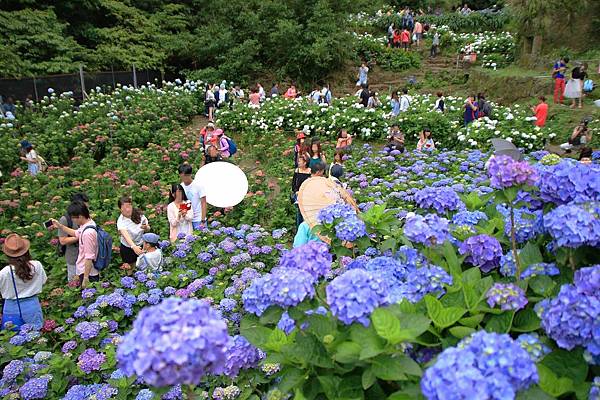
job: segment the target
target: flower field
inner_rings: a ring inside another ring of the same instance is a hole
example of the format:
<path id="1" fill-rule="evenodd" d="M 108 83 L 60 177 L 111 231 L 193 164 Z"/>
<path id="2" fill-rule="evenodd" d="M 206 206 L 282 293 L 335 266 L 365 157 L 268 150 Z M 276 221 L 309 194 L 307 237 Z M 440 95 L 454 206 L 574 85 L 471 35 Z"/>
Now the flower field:
<path id="1" fill-rule="evenodd" d="M 133 89 L 124 87 L 112 94 L 95 93 L 75 111 L 70 96 L 53 94 L 11 126 L 0 127 L 10 146 L 0 154 L 1 167 L 16 166 L 15 150 L 23 134 L 36 145 L 52 167 L 33 178 L 18 168 L 5 175 L 0 196 L 1 237 L 13 231 L 32 239 L 32 254 L 43 263 L 50 277 L 41 298 L 46 321 L 42 330 L 0 331 L 0 397 L 7 399 L 204 399 L 227 400 L 337 399 L 506 399 L 599 398 L 600 324 L 600 163 L 586 165 L 540 151 L 529 152 L 521 163 L 501 156 L 490 160 L 488 138 L 501 136 L 528 150 L 538 149 L 554 132 L 534 129 L 523 108 L 494 106 L 493 120 L 481 120 L 464 129 L 461 125 L 462 98 L 446 98 L 447 114 L 431 113 L 434 99 L 425 95 L 412 96 L 411 110 L 399 119 L 412 149 L 418 131 L 429 125 L 440 150 L 430 153 L 390 151 L 374 143 L 358 144 L 345 158 L 345 179 L 362 212 L 340 204 L 325 208 L 318 214 L 320 233 L 332 239 L 331 247 L 316 241 L 290 251 L 294 208 L 288 200 L 292 169 L 293 130 L 305 128 L 327 143 L 342 126 L 368 140 L 385 137 L 389 110 L 367 110 L 355 106 L 350 98 L 336 100 L 331 107 L 313 106 L 303 101 L 269 100 L 259 109 L 241 105 L 218 114 L 217 124 L 233 133 L 240 148 L 239 163 L 248 173 L 251 192 L 234 210 L 209 209 L 209 228 L 181 238 L 176 244 L 160 243 L 168 262 L 162 274 L 123 269 L 116 260 L 102 275 L 102 281 L 83 290 L 66 284 L 65 260 L 56 256 L 56 238 L 41 225 L 47 218 L 62 216 L 71 192 L 87 191 L 94 219 L 116 238 L 117 197 L 127 192 L 142 207 L 154 232 L 168 238 L 166 211 L 168 185 L 178 182 L 177 165 L 188 160 L 196 169 L 201 161 L 194 145 L 198 133 L 184 128 L 200 106 L 197 84 L 179 83 Z"/>

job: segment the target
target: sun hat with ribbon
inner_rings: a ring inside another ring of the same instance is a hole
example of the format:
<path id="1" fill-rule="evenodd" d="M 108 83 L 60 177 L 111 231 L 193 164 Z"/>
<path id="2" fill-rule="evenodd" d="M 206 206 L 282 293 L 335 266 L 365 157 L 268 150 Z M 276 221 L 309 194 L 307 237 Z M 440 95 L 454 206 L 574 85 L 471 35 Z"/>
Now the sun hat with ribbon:
<path id="1" fill-rule="evenodd" d="M 17 234 L 13 233 L 7 236 L 4 242 L 2 250 L 8 257 L 19 257 L 25 254 L 29 250 L 30 246 L 30 241 L 24 238 Z"/>

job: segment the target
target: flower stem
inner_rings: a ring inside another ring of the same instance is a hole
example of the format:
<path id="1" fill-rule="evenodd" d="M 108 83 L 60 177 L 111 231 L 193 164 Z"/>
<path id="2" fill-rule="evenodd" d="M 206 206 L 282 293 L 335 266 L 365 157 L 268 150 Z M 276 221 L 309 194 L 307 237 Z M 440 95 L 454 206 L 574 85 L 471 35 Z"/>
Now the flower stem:
<path id="1" fill-rule="evenodd" d="M 190 384 L 187 388 L 187 400 L 196 400 L 197 398 L 196 394 L 194 392 L 194 387 L 191 385 Z"/>
<path id="2" fill-rule="evenodd" d="M 515 224 L 514 217 L 514 207 L 511 202 L 510 209 L 511 235 L 511 241 L 513 256 L 516 266 L 516 276 L 517 280 L 520 280 L 521 272 L 521 265 L 517 249 L 516 236 Z"/>

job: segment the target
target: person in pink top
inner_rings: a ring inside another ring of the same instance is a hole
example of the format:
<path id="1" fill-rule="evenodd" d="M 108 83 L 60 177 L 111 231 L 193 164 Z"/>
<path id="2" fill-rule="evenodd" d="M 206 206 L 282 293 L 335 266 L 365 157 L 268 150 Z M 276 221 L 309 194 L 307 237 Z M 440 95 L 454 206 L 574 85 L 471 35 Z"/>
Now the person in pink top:
<path id="1" fill-rule="evenodd" d="M 88 286 L 90 282 L 98 282 L 100 279 L 98 270 L 94 268 L 93 263 L 96 260 L 98 251 L 96 224 L 91 218 L 87 206 L 81 202 L 74 202 L 69 205 L 67 212 L 71 219 L 80 227 L 76 230 L 72 229 L 62 224 L 56 220 L 52 220 L 54 227 L 61 230 L 70 236 L 77 237 L 79 245 L 79 250 L 76 262 L 76 272 L 79 277 L 80 286 L 84 288 Z"/>
<path id="2" fill-rule="evenodd" d="M 231 154 L 230 155 L 229 147 L 229 143 L 222 129 L 217 129 L 215 132 L 216 136 L 214 140 L 213 141 L 219 151 L 222 158 L 229 158 Z"/>
<path id="3" fill-rule="evenodd" d="M 294 82 L 293 82 L 284 95 L 285 98 L 290 99 L 294 99 L 296 98 L 298 93 L 297 93 Z"/>
<path id="4" fill-rule="evenodd" d="M 419 46 L 423 38 L 423 27 L 422 25 L 418 20 L 415 24 L 413 32 L 416 38 L 416 45 Z"/>
<path id="5" fill-rule="evenodd" d="M 258 106 L 260 105 L 261 96 L 257 88 L 253 88 L 251 91 L 251 93 L 249 96 L 249 100 L 250 104 Z"/>
<path id="6" fill-rule="evenodd" d="M 535 125 L 539 127 L 541 127 L 545 126 L 546 118 L 547 120 L 548 108 L 548 103 L 547 105 L 545 96 L 541 96 L 537 99 L 539 99 L 540 103 L 534 107 L 532 107 L 532 110 L 536 118 Z"/>
<path id="7" fill-rule="evenodd" d="M 410 34 L 408 30 L 408 29 L 405 28 L 401 33 L 400 37 L 401 41 L 402 47 L 405 51 L 408 51 L 409 50 L 410 38 Z"/>
<path id="8" fill-rule="evenodd" d="M 169 203 L 167 209 L 167 213 L 170 229 L 169 239 L 172 243 L 177 241 L 179 233 L 180 234 L 188 235 L 193 233 L 192 219 L 194 214 L 191 206 L 191 201 L 188 200 L 183 187 L 179 184 L 172 184 L 169 196 Z"/>

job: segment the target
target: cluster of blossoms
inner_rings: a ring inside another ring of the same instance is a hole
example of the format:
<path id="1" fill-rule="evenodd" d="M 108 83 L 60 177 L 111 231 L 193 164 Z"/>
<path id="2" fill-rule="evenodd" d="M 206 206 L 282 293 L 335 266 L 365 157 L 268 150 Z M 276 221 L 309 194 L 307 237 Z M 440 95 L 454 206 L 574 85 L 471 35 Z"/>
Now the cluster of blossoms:
<path id="1" fill-rule="evenodd" d="M 314 277 L 315 281 L 329 274 L 332 262 L 332 256 L 329 251 L 329 247 L 324 243 L 315 241 L 311 241 L 304 245 L 283 253 L 279 262 L 279 267 L 290 268 L 297 268 L 308 272 Z"/>
<path id="2" fill-rule="evenodd" d="M 63 398 L 63 400 L 81 400 L 85 399 L 106 400 L 114 398 L 118 394 L 118 390 L 114 388 L 108 384 L 93 384 L 91 385 L 75 385 L 71 387 Z"/>
<path id="3" fill-rule="evenodd" d="M 197 384 L 206 374 L 219 374 L 225 371 L 227 352 L 231 345 L 231 339 L 227 332 L 227 325 L 206 302 L 193 299 L 188 300 L 170 297 L 164 300 L 159 305 L 143 308 L 133 324 L 133 328 L 124 338 L 117 350 L 117 358 L 120 368 L 128 375 L 136 375 L 152 386 L 161 387 L 177 384 Z"/>
<path id="4" fill-rule="evenodd" d="M 404 228 L 404 233 L 408 239 L 414 242 L 423 244 L 427 246 L 433 246 L 442 244 L 449 239 L 449 222 L 447 219 L 440 217 L 436 214 L 428 214 L 424 216 L 416 214 L 417 215 L 407 216 Z"/>
<path id="5" fill-rule="evenodd" d="M 414 196 L 414 200 L 418 207 L 426 209 L 434 209 L 437 213 L 442 214 L 448 211 L 453 211 L 466 209 L 464 204 L 456 192 L 456 191 L 449 187 L 427 187 L 416 192 Z"/>
<path id="6" fill-rule="evenodd" d="M 236 377 L 239 373 L 240 370 L 245 369 L 255 368 L 258 366 L 258 362 L 264 357 L 264 353 L 263 353 L 251 344 L 241 335 L 234 336 L 230 347 L 228 348 L 224 374 L 229 377 Z"/>
<path id="7" fill-rule="evenodd" d="M 570 350 L 577 346 L 583 346 L 586 350 L 586 358 L 596 364 L 600 363 L 600 264 L 590 267 L 583 268 L 575 272 L 574 284 L 567 284 L 562 286 L 557 296 L 551 299 L 546 299 L 536 305 L 535 309 L 541 319 L 541 325 L 549 337 L 556 341 L 559 347 Z"/>
<path id="8" fill-rule="evenodd" d="M 585 165 L 569 159 L 563 159 L 559 164 L 548 166 L 540 166 L 539 171 L 540 178 L 538 184 L 539 189 L 542 200 L 560 205 L 574 202 L 579 203 L 600 200 L 600 166 L 596 165 Z"/>
<path id="9" fill-rule="evenodd" d="M 460 211 L 454 214 L 452 218 L 452 224 L 459 226 L 465 225 L 469 225 L 473 226 L 478 224 L 479 222 L 489 220 L 486 214 L 480 211 L 468 211 Z"/>
<path id="10" fill-rule="evenodd" d="M 525 307 L 528 301 L 524 291 L 516 285 L 511 283 L 506 284 L 500 283 L 495 283 L 488 291 L 486 295 L 488 305 L 491 307 L 499 306 L 503 311 L 510 310 L 518 310 Z"/>
<path id="11" fill-rule="evenodd" d="M 492 187 L 498 189 L 503 189 L 516 186 L 525 185 L 534 185 L 538 178 L 538 173 L 527 161 L 516 161 L 511 157 L 504 155 L 491 157 L 488 167 L 488 173 Z"/>
<path id="12" fill-rule="evenodd" d="M 462 255 L 467 255 L 465 261 L 474 266 L 478 266 L 482 271 L 487 273 L 498 266 L 502 255 L 502 249 L 498 240 L 491 236 L 483 234 L 479 235 L 473 236 L 465 240 L 459 247 L 459 253 Z"/>
<path id="13" fill-rule="evenodd" d="M 575 248 L 585 245 L 596 247 L 600 245 L 600 203 L 596 202 L 584 204 L 567 204 L 561 205 L 543 216 L 543 223 L 545 230 L 554 240 L 557 246 Z"/>
<path id="14" fill-rule="evenodd" d="M 517 208 L 513 210 L 516 243 L 523 243 L 534 238 L 537 235 L 543 231 L 542 220 L 543 214 L 542 210 L 531 211 L 525 208 Z M 510 238 L 512 229 L 510 215 L 510 210 L 502 205 L 498 205 L 497 210 L 503 215 L 505 220 L 504 229 L 505 235 Z"/>
<path id="15" fill-rule="evenodd" d="M 429 400 L 448 399 L 504 399 L 515 398 L 518 392 L 527 388 L 539 380 L 536 365 L 528 352 L 506 334 L 499 334 L 480 331 L 467 338 L 463 339 L 457 346 L 448 348 L 441 353 L 434 364 L 426 370 L 421 381 L 422 394 Z"/>
<path id="16" fill-rule="evenodd" d="M 354 209 L 346 203 L 336 203 L 320 210 L 317 216 L 317 221 L 321 224 L 335 224 L 335 231 L 337 238 L 343 241 L 352 242 L 367 235 L 366 225 L 357 215 Z"/>
<path id="17" fill-rule="evenodd" d="M 545 355 L 551 352 L 551 350 L 548 346 L 541 342 L 539 335 L 535 333 L 530 333 L 528 334 L 522 334 L 517 337 L 516 341 L 520 344 L 522 348 L 526 350 L 534 361 L 537 362 L 541 360 Z"/>
<path id="18" fill-rule="evenodd" d="M 94 371 L 99 371 L 106 360 L 106 355 L 98 352 L 94 348 L 89 348 L 82 352 L 78 358 L 78 365 L 81 370 L 86 374 L 90 374 Z"/>

